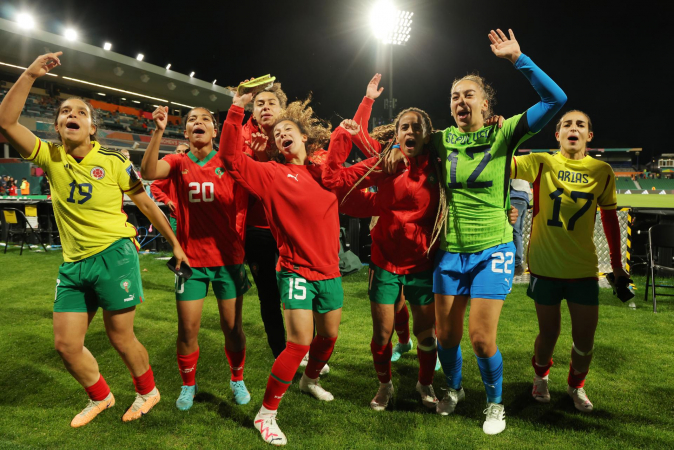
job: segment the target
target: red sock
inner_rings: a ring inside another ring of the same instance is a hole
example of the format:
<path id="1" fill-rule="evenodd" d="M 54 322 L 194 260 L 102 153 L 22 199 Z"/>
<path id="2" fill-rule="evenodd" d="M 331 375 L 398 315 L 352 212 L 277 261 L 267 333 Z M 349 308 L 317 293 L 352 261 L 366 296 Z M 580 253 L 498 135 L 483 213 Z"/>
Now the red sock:
<path id="1" fill-rule="evenodd" d="M 177 360 L 180 373 L 183 383 L 183 385 L 190 386 L 195 385 L 195 379 L 197 364 L 200 352 L 198 348 L 196 351 L 188 355 L 177 354 Z"/>
<path id="2" fill-rule="evenodd" d="M 391 365 L 392 345 L 390 341 L 385 345 L 378 345 L 373 340 L 370 345 L 375 369 L 378 378 L 381 383 L 388 383 L 391 379 Z"/>
<path id="3" fill-rule="evenodd" d="M 567 380 L 569 386 L 575 389 L 584 387 L 585 379 L 587 375 L 589 370 L 583 373 L 575 374 L 575 370 L 571 364 L 570 365 L 569 374 Z"/>
<path id="4" fill-rule="evenodd" d="M 532 358 L 532 365 L 535 371 L 536 375 L 540 377 L 544 377 L 548 375 L 549 374 L 550 368 L 553 364 L 553 360 L 551 358 L 547 365 L 543 366 L 538 365 L 536 362 L 535 355 Z"/>
<path id="5" fill-rule="evenodd" d="M 133 377 L 133 381 L 135 388 L 136 392 L 142 395 L 148 394 L 150 392 L 155 388 L 155 383 L 151 367 L 149 367 L 148 371 L 142 375 L 138 377 Z"/>
<path id="6" fill-rule="evenodd" d="M 419 372 L 418 381 L 425 386 L 431 385 L 433 380 L 437 358 L 437 347 L 430 351 L 425 350 L 417 346 L 417 354 L 419 362 Z"/>
<path id="7" fill-rule="evenodd" d="M 97 382 L 91 386 L 85 388 L 85 390 L 89 396 L 91 400 L 96 401 L 101 401 L 105 399 L 110 393 L 110 389 L 106 382 L 101 374 Z"/>
<path id="8" fill-rule="evenodd" d="M 309 350 L 311 346 L 299 345 L 291 342 L 287 342 L 286 347 L 276 359 L 272 367 L 271 373 L 269 377 L 263 400 L 263 406 L 268 409 L 273 411 L 277 410 L 282 397 L 290 385 L 295 374 L 304 356 Z"/>
<path id="9" fill-rule="evenodd" d="M 407 344 L 410 338 L 409 323 L 409 312 L 406 303 L 405 303 L 400 311 L 395 313 L 394 320 L 395 326 L 395 330 L 398 336 L 398 339 L 401 344 Z"/>
<path id="10" fill-rule="evenodd" d="M 244 349 L 237 352 L 229 350 L 225 348 L 226 357 L 227 357 L 230 368 L 231 374 L 231 381 L 243 381 L 243 374 L 245 363 L 246 350 L 244 346 Z"/>
<path id="11" fill-rule="evenodd" d="M 334 347 L 337 337 L 329 338 L 318 335 L 316 335 L 311 344 L 309 352 L 309 360 L 304 372 L 306 376 L 312 379 L 318 378 L 322 369 L 327 363 L 333 353 Z"/>

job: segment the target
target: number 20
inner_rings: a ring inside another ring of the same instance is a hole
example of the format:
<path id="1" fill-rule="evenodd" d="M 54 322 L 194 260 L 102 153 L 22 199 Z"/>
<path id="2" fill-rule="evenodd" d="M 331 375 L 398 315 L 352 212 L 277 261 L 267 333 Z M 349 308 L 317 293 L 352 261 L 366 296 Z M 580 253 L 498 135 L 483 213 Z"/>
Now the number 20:
<path id="1" fill-rule="evenodd" d="M 512 264 L 514 259 L 514 254 L 511 252 L 506 252 L 505 255 L 501 252 L 498 252 L 491 255 L 497 259 L 492 259 L 492 272 L 497 273 L 504 273 L 509 274 L 512 272 L 508 267 L 508 265 Z M 496 264 L 500 265 L 503 264 L 503 268 L 498 268 Z"/>
<path id="2" fill-rule="evenodd" d="M 204 202 L 210 202 L 214 201 L 214 184 L 211 182 L 197 183 L 199 182 L 190 182 L 188 186 L 190 187 L 189 196 L 189 201 L 193 203 Z"/>

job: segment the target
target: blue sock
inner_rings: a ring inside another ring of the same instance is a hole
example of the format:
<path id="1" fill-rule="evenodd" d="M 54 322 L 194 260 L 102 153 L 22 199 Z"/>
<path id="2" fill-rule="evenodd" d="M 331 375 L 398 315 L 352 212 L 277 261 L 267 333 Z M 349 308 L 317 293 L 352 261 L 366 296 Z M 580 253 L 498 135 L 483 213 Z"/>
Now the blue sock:
<path id="1" fill-rule="evenodd" d="M 450 388 L 457 390 L 461 389 L 462 379 L 462 354 L 460 345 L 447 349 L 444 349 L 438 341 L 438 356 L 446 378 L 447 384 Z"/>
<path id="2" fill-rule="evenodd" d="M 502 397 L 503 363 L 503 359 L 498 347 L 496 352 L 491 358 L 481 358 L 476 355 L 479 368 L 484 386 L 485 386 L 488 402 L 493 403 L 502 403 Z"/>

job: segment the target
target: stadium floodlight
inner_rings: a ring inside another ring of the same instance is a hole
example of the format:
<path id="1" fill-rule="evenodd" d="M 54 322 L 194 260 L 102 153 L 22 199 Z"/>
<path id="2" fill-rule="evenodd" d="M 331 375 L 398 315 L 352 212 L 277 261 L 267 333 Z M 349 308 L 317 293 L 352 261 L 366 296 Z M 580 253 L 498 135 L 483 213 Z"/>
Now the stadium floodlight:
<path id="1" fill-rule="evenodd" d="M 65 77 L 64 75 L 63 79 L 72 81 L 88 85 L 106 89 L 127 94 L 135 95 L 135 96 L 149 99 L 154 100 L 161 102 L 166 102 L 169 100 L 154 97 L 135 92 L 121 89 L 105 85 L 103 85 L 83 80 L 70 77 Z"/>
<path id="2" fill-rule="evenodd" d="M 132 100 L 133 103 L 140 104 L 141 102 L 136 100 Z"/>
<path id="3" fill-rule="evenodd" d="M 176 102 L 171 101 L 170 103 L 173 104 L 181 106 L 188 108 L 193 108 L 193 106 L 188 105 Z"/>
<path id="4" fill-rule="evenodd" d="M 139 53 L 136 58 L 139 61 L 143 61 L 144 57 L 144 54 L 140 53 Z"/>
<path id="5" fill-rule="evenodd" d="M 106 96 L 106 94 L 104 93 L 98 92 L 97 94 L 101 96 Z"/>
<path id="6" fill-rule="evenodd" d="M 166 70 L 170 70 L 171 66 L 171 63 L 169 63 L 168 65 L 167 63 Z"/>
<path id="7" fill-rule="evenodd" d="M 21 13 L 16 16 L 16 20 L 19 25 L 23 28 L 27 30 L 32 29 L 34 28 L 35 24 L 34 20 L 32 16 L 26 13 Z"/>
<path id="8" fill-rule="evenodd" d="M 112 44 L 108 42 L 105 42 L 103 47 L 105 51 L 110 51 L 112 47 Z"/>
<path id="9" fill-rule="evenodd" d="M 217 79 L 214 79 L 212 83 L 214 86 L 216 83 Z"/>
<path id="10" fill-rule="evenodd" d="M 190 76 L 190 78 L 194 77 L 195 73 L 196 72 L 192 71 L 189 76 Z"/>
<path id="11" fill-rule="evenodd" d="M 64 30 L 64 35 L 67 40 L 72 41 L 76 40 L 78 36 L 78 34 L 76 30 L 72 28 L 68 28 Z"/>
<path id="12" fill-rule="evenodd" d="M 413 12 L 398 10 L 390 0 L 380 0 L 373 8 L 370 15 L 370 23 L 372 31 L 375 37 L 385 44 L 394 45 L 402 45 L 407 42 L 410 36 Z"/>
<path id="13" fill-rule="evenodd" d="M 127 99 L 122 97 L 121 100 L 122 100 L 126 101 Z"/>

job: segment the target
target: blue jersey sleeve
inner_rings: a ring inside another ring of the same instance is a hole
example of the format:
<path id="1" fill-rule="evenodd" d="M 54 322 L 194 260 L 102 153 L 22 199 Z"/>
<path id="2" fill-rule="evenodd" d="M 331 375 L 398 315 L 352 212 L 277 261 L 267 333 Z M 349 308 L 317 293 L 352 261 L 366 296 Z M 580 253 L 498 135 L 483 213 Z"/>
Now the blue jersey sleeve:
<path id="1" fill-rule="evenodd" d="M 561 109 L 566 102 L 567 96 L 555 82 L 537 66 L 533 62 L 528 56 L 522 53 L 514 65 L 529 81 L 541 98 L 539 102 L 527 110 L 527 121 L 530 131 L 537 132 L 541 130 Z"/>

